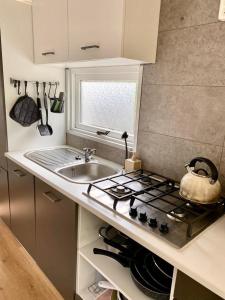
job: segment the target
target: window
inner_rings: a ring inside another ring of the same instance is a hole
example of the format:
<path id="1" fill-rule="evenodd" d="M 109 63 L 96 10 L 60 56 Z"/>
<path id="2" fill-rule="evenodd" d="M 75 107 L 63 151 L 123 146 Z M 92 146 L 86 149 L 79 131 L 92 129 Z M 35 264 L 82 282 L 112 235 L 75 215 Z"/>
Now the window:
<path id="1" fill-rule="evenodd" d="M 68 128 L 71 133 L 87 137 L 102 142 L 109 144 L 123 145 L 121 138 L 122 132 L 127 131 L 129 136 L 128 143 L 131 148 L 133 146 L 135 134 L 135 128 L 137 128 L 138 109 L 140 90 L 140 84 L 142 76 L 142 67 L 138 66 L 120 66 L 118 67 L 110 67 L 78 68 L 70 70 L 70 90 L 71 92 L 68 113 Z M 108 133 L 107 135 L 98 133 Z"/>

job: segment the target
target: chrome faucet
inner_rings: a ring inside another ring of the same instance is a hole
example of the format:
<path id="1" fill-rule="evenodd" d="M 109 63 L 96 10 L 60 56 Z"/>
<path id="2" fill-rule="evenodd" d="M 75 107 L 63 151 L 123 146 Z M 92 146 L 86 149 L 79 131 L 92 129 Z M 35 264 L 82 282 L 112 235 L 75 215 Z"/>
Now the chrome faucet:
<path id="1" fill-rule="evenodd" d="M 83 148 L 85 159 L 85 161 L 86 163 L 90 161 L 92 157 L 93 154 L 96 154 L 96 149 L 87 148 Z"/>

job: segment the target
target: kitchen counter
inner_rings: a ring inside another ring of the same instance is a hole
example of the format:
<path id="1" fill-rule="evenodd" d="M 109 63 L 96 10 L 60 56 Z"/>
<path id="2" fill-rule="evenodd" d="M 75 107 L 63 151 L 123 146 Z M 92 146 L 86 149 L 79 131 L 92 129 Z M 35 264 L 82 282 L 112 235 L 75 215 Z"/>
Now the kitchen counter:
<path id="1" fill-rule="evenodd" d="M 225 299 L 225 286 L 224 282 L 225 274 L 225 216 L 222 217 L 206 229 L 183 248 L 178 249 L 148 232 L 117 215 L 110 210 L 83 195 L 82 192 L 87 191 L 88 184 L 78 184 L 70 182 L 40 166 L 24 157 L 24 152 L 20 152 L 10 152 L 5 154 L 6 157 L 66 196 L 78 204 L 135 240 L 139 243 L 158 255 L 195 280 L 221 297 Z"/>

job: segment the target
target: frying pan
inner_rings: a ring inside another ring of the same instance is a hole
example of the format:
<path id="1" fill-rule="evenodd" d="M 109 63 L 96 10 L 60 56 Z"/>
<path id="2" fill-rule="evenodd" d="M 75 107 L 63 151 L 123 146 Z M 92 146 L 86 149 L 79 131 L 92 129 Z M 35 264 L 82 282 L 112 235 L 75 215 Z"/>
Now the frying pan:
<path id="1" fill-rule="evenodd" d="M 170 278 L 162 272 L 161 271 L 156 265 L 153 259 L 154 254 L 153 253 L 149 253 L 143 258 L 143 262 L 144 268 L 148 275 L 156 282 L 162 287 L 166 289 L 170 289 L 171 287 L 172 282 L 172 278 Z M 164 265 L 168 263 L 164 261 Z"/>
<path id="2" fill-rule="evenodd" d="M 130 268 L 130 272 L 132 279 L 137 287 L 145 294 L 150 297 L 154 297 L 154 299 L 161 300 L 168 300 L 169 298 L 169 291 L 166 291 L 159 286 L 152 280 L 149 277 L 147 282 L 141 278 L 140 274 L 142 271 L 143 265 L 141 269 L 137 262 L 141 259 L 139 258 L 143 257 L 145 255 L 147 250 L 145 248 L 141 247 L 135 251 L 134 255 L 132 258 L 125 256 L 127 255 L 117 254 L 106 250 L 95 248 L 93 250 L 94 254 L 102 255 L 107 256 L 115 260 L 120 263 L 123 267 L 128 267 Z"/>
<path id="3" fill-rule="evenodd" d="M 152 255 L 153 261 L 155 265 L 161 272 L 163 274 L 166 276 L 168 277 L 166 278 L 172 279 L 173 275 L 173 266 L 172 266 L 156 255 L 152 254 L 154 255 Z"/>
<path id="4" fill-rule="evenodd" d="M 109 241 L 114 241 L 116 244 L 115 244 L 112 246 L 118 249 L 118 245 L 133 247 L 140 247 L 140 245 L 138 244 L 133 240 L 121 232 L 110 225 L 105 227 L 104 226 L 99 229 L 99 236 L 102 237 L 106 244 L 108 240 Z M 111 246 L 109 243 L 107 244 Z M 117 243 L 117 246 L 116 245 Z"/>
<path id="5" fill-rule="evenodd" d="M 166 276 L 158 269 L 153 261 L 153 256 L 154 254 L 138 244 L 135 245 L 131 244 L 126 247 L 123 246 L 114 241 L 104 238 L 103 240 L 106 244 L 111 246 L 121 251 L 121 254 L 134 259 L 136 251 L 139 251 L 141 247 L 143 253 L 139 257 L 137 261 L 136 259 L 136 263 L 135 267 L 137 272 L 144 282 L 148 285 L 148 281 L 153 281 L 155 284 L 157 286 L 165 292 L 170 292 L 171 285 L 172 283 L 172 279 L 170 279 Z M 174 268 L 169 264 L 163 260 L 162 260 L 161 264 L 162 264 L 164 269 L 167 268 L 169 269 L 171 266 L 172 270 Z M 146 259 L 148 262 L 147 266 L 146 264 Z"/>
<path id="6" fill-rule="evenodd" d="M 101 231 L 101 236 L 103 237 L 103 241 L 107 244 L 121 251 L 122 254 L 127 256 L 131 258 L 133 257 L 135 252 L 141 247 L 143 250 L 143 254 L 136 262 L 136 269 L 143 281 L 144 281 L 148 284 L 149 281 L 153 281 L 158 286 L 162 289 L 168 292 L 170 291 L 172 282 L 173 267 L 168 263 L 156 255 L 142 247 L 134 241 L 127 237 L 127 243 L 126 247 L 118 243 L 117 241 L 111 240 L 104 236 Z M 162 266 L 160 270 L 158 266 L 159 265 Z M 158 265 L 156 264 L 155 259 L 158 263 Z M 167 275 L 164 273 L 167 272 Z"/>

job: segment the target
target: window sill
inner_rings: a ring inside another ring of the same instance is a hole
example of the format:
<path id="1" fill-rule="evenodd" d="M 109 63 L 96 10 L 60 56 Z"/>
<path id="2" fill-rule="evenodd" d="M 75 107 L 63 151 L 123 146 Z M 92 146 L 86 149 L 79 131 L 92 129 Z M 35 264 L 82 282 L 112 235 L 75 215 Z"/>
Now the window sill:
<path id="1" fill-rule="evenodd" d="M 121 138 L 121 140 L 113 138 L 111 138 L 108 136 L 98 136 L 94 133 L 85 131 L 78 129 L 73 129 L 71 130 L 67 130 L 67 133 L 87 139 L 100 143 L 114 147 L 120 149 L 124 150 L 125 149 L 124 142 Z M 133 143 L 129 142 L 128 143 L 128 151 L 130 151 L 130 153 L 133 149 Z"/>

